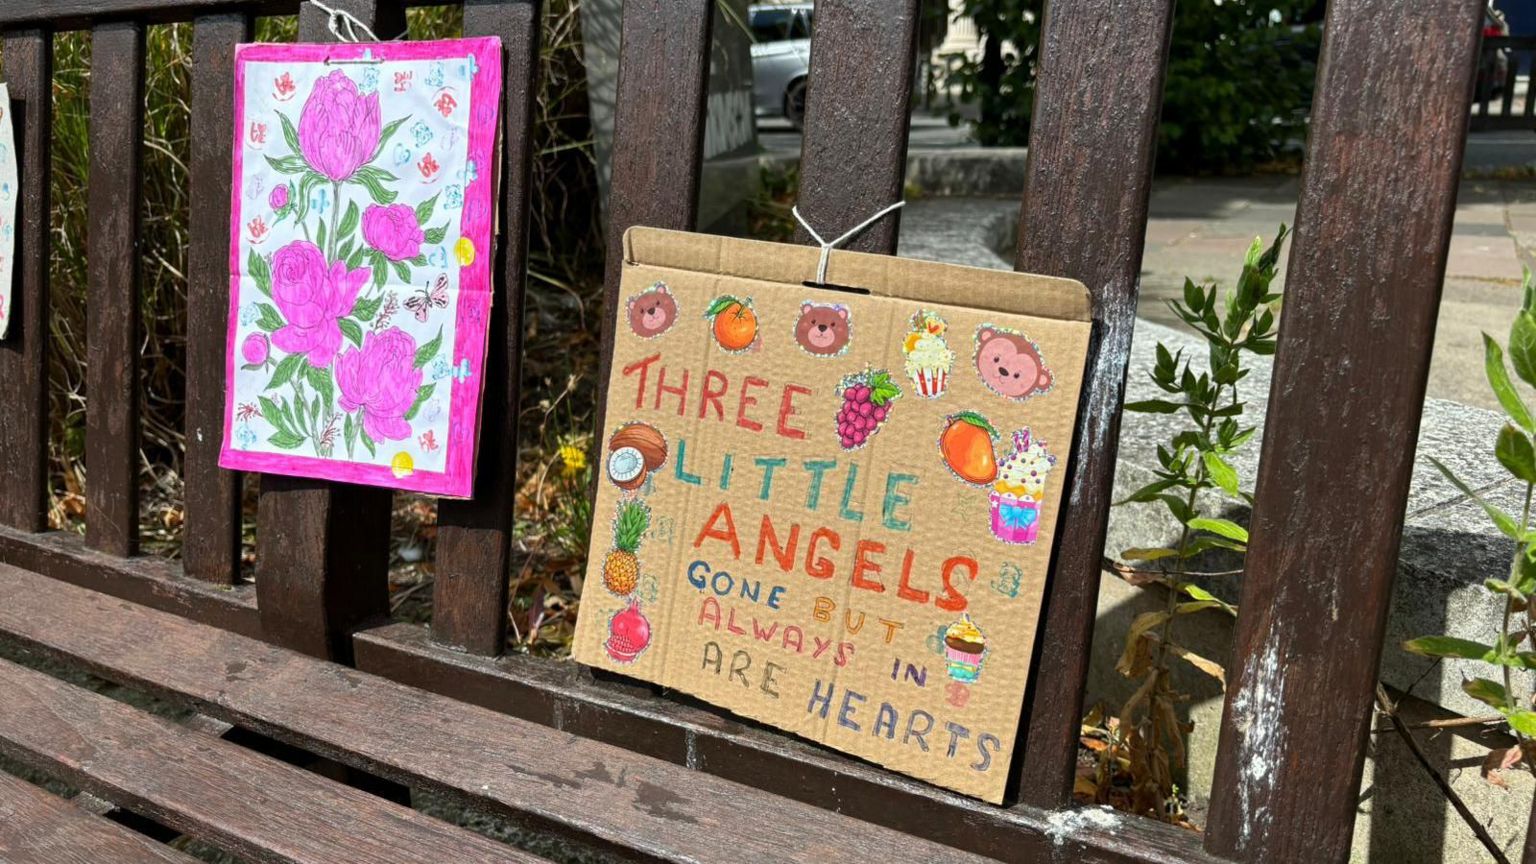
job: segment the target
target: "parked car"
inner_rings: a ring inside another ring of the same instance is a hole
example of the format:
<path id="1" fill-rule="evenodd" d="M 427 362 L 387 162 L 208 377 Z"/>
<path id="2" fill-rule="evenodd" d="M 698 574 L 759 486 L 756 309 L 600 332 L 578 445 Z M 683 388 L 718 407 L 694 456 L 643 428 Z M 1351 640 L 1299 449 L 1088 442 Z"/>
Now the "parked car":
<path id="1" fill-rule="evenodd" d="M 757 5 L 749 7 L 749 26 L 753 41 L 751 52 L 754 81 L 754 112 L 757 117 L 784 117 L 798 129 L 803 127 L 810 54 L 810 40 L 813 6 L 807 3 L 792 5 Z"/>
<path id="2" fill-rule="evenodd" d="M 1477 73 L 1475 101 L 1479 102 L 1502 96 L 1507 79 L 1510 56 L 1509 48 L 1489 46 L 1485 43 L 1481 51 Z M 1504 15 L 1490 2 L 1485 7 L 1482 34 L 1484 39 L 1510 36 L 1510 28 Z"/>

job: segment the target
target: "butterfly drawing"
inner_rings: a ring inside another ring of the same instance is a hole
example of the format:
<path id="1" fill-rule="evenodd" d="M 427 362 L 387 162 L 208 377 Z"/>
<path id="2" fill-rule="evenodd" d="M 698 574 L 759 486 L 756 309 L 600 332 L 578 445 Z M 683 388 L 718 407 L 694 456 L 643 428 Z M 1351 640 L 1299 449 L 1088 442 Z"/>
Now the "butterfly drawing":
<path id="1" fill-rule="evenodd" d="M 413 152 L 403 144 L 397 143 L 395 146 L 394 159 L 397 166 L 406 164 L 411 161 Z"/>
<path id="2" fill-rule="evenodd" d="M 439 449 L 433 430 L 429 429 L 418 437 L 421 448 L 424 453 L 430 453 Z"/>
<path id="3" fill-rule="evenodd" d="M 414 295 L 405 301 L 405 305 L 414 315 L 417 321 L 422 322 L 427 321 L 430 311 L 435 308 L 445 308 L 448 304 L 448 297 L 447 293 L 448 279 L 446 274 L 439 274 L 434 281 L 430 288 L 423 286 L 420 290 L 420 294 Z"/>

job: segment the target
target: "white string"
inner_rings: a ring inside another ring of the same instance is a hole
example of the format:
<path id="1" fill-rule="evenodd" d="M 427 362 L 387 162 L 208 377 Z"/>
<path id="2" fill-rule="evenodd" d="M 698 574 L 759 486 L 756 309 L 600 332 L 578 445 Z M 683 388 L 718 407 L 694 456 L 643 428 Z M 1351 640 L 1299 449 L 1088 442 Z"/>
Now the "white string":
<path id="1" fill-rule="evenodd" d="M 374 42 L 382 41 L 365 23 L 344 10 L 333 8 L 317 0 L 309 0 L 310 5 L 328 14 L 327 25 L 331 33 L 338 41 L 354 43 L 363 41 L 358 35 L 359 30 Z"/>
<path id="2" fill-rule="evenodd" d="M 829 242 L 823 239 L 819 234 L 799 213 L 797 205 L 792 208 L 792 214 L 799 223 L 819 245 L 821 250 L 817 271 L 816 284 L 826 284 L 826 274 L 832 249 L 847 241 L 890 213 L 904 206 L 905 201 L 899 201 L 882 209 L 840 236 Z"/>

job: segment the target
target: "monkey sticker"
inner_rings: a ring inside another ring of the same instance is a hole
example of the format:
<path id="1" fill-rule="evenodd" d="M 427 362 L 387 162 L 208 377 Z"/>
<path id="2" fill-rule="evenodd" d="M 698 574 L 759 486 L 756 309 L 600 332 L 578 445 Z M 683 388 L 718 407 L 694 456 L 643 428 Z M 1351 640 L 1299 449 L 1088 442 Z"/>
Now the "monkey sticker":
<path id="1" fill-rule="evenodd" d="M 1048 392 L 1054 379 L 1045 365 L 1037 344 L 1020 332 L 990 325 L 982 325 L 976 330 L 974 362 L 983 384 L 996 394 L 1015 401 L 1022 401 L 1036 395 Z"/>

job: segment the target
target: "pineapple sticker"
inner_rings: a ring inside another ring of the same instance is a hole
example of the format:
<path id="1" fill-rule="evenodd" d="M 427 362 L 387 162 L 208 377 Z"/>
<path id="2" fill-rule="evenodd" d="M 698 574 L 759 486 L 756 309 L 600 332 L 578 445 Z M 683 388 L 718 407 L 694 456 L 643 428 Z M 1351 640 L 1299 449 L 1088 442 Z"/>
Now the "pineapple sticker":
<path id="1" fill-rule="evenodd" d="M 627 597 L 635 591 L 639 578 L 639 562 L 636 554 L 643 538 L 650 526 L 650 510 L 646 504 L 638 500 L 625 500 L 619 502 L 617 513 L 614 523 L 614 547 L 605 558 L 602 570 L 603 582 L 607 590 L 620 597 Z"/>

